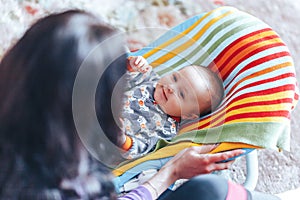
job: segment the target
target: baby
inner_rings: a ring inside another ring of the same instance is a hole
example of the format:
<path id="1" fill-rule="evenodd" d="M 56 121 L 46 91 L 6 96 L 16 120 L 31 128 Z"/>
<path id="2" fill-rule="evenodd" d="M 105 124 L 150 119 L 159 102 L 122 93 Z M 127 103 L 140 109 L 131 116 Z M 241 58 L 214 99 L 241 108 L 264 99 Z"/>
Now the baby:
<path id="1" fill-rule="evenodd" d="M 146 60 L 142 56 L 128 57 L 128 87 L 125 94 L 124 107 L 122 114 L 122 119 L 123 125 L 122 129 L 124 134 L 124 142 L 122 149 L 125 151 L 124 156 L 129 159 L 139 157 L 153 150 L 159 139 L 169 140 L 176 136 L 179 126 L 181 120 L 185 120 L 194 119 L 209 113 L 217 107 L 223 98 L 224 91 L 222 82 L 217 75 L 205 67 L 192 65 L 184 67 L 180 70 L 161 77 L 156 74 Z"/>

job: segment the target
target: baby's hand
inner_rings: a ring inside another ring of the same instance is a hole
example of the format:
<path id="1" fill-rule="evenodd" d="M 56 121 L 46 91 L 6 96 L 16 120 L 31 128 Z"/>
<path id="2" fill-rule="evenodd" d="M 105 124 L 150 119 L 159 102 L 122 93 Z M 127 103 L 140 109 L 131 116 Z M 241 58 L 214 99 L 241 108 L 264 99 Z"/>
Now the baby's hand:
<path id="1" fill-rule="evenodd" d="M 137 71 L 143 73 L 145 73 L 149 71 L 150 69 L 151 71 L 151 66 L 150 66 L 145 58 L 141 56 L 133 56 L 135 57 L 131 57 L 127 58 L 129 59 L 129 64 L 133 70 L 133 71 Z"/>

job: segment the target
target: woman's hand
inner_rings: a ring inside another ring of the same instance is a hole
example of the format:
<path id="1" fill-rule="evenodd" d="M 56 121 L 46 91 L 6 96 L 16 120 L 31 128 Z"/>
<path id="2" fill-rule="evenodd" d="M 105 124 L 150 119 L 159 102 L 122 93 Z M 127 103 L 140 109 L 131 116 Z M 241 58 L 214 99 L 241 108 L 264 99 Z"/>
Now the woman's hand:
<path id="1" fill-rule="evenodd" d="M 211 147 L 207 147 L 207 145 L 202 146 L 198 146 L 192 147 L 185 149 L 180 152 L 164 166 L 167 169 L 172 171 L 172 176 L 174 176 L 174 180 L 181 179 L 188 179 L 200 174 L 207 174 L 217 170 L 221 170 L 228 169 L 234 161 L 225 162 L 221 162 L 238 155 L 239 155 L 245 152 L 242 150 L 236 150 L 213 154 L 205 154 L 209 151 L 206 151 Z"/>
<path id="2" fill-rule="evenodd" d="M 179 179 L 189 179 L 195 176 L 202 174 L 207 174 L 212 172 L 218 170 L 228 169 L 234 161 L 226 162 L 221 162 L 223 161 L 241 154 L 245 152 L 242 150 L 234 150 L 220 153 L 212 154 L 206 154 L 216 147 L 215 145 L 205 145 L 201 146 L 197 146 L 184 149 L 162 167 L 160 171 L 147 182 L 143 185 L 150 190 L 154 200 L 174 182 Z"/>

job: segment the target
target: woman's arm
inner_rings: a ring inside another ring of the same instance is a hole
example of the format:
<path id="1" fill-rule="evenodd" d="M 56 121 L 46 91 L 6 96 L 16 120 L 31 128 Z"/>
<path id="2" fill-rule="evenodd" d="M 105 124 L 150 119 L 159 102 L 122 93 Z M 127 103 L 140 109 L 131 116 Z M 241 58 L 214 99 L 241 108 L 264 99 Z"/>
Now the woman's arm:
<path id="1" fill-rule="evenodd" d="M 206 154 L 209 147 L 206 144 L 205 146 L 195 147 L 191 147 L 183 150 L 172 159 L 163 166 L 160 171 L 147 182 L 143 186 L 147 188 L 151 193 L 154 200 L 159 196 L 172 184 L 179 179 L 188 179 L 200 174 L 207 174 L 212 172 L 218 170 L 228 169 L 234 161 L 226 162 L 220 162 L 236 156 L 237 156 L 245 152 L 242 150 L 234 150 L 226 152 L 214 154 Z"/>

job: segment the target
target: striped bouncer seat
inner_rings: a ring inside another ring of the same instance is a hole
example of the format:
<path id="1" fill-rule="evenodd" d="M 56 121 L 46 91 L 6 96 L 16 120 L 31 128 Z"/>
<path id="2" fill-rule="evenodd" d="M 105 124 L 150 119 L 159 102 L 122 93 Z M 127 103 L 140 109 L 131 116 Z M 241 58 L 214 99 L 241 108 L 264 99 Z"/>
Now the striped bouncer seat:
<path id="1" fill-rule="evenodd" d="M 222 78 L 225 91 L 225 97 L 218 109 L 212 113 L 195 120 L 182 122 L 179 134 L 171 141 L 159 141 L 155 150 L 147 155 L 138 159 L 124 162 L 112 172 L 117 176 L 115 180 L 117 188 L 122 188 L 126 182 L 144 170 L 153 168 L 158 169 L 166 162 L 181 150 L 187 147 L 209 143 L 220 143 L 219 147 L 215 149 L 212 153 L 241 148 L 251 151 L 251 149 L 263 148 L 289 150 L 290 138 L 290 119 L 291 113 L 298 100 L 297 86 L 293 62 L 288 49 L 278 35 L 266 24 L 255 17 L 231 7 L 221 7 L 211 11 L 191 18 L 170 30 L 145 48 L 130 54 L 144 56 L 158 74 L 162 76 L 174 70 L 178 70 L 184 66 L 192 64 L 205 66 L 210 68 Z"/>

